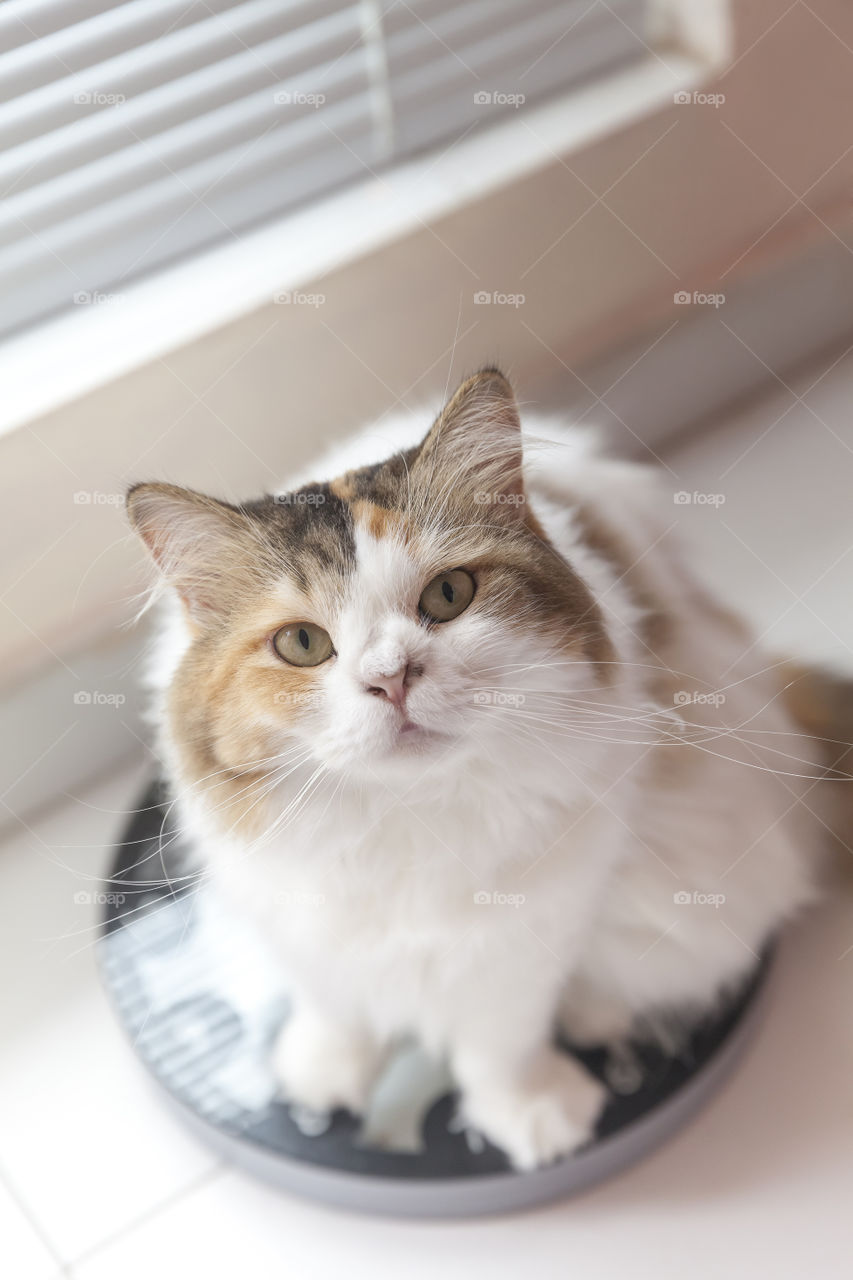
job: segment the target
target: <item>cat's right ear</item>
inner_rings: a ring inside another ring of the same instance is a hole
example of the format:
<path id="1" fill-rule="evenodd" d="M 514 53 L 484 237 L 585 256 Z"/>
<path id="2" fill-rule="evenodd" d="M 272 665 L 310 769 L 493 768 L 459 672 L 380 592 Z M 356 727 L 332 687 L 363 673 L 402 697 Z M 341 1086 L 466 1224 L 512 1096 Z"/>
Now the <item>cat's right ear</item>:
<path id="1" fill-rule="evenodd" d="M 486 494 L 492 516 L 504 519 L 518 519 L 523 501 L 521 425 L 516 400 L 508 379 L 497 368 L 486 368 L 464 382 L 438 416 L 419 450 L 417 465 L 432 487 L 440 490 L 451 488 L 466 492 L 479 504 Z"/>
<path id="2" fill-rule="evenodd" d="M 202 624 L 218 619 L 226 611 L 239 587 L 241 565 L 258 550 L 249 521 L 235 507 L 194 491 L 163 483 L 141 483 L 131 487 L 127 494 L 126 507 L 130 522 L 143 541 L 164 578 L 177 591 L 194 620 Z"/>

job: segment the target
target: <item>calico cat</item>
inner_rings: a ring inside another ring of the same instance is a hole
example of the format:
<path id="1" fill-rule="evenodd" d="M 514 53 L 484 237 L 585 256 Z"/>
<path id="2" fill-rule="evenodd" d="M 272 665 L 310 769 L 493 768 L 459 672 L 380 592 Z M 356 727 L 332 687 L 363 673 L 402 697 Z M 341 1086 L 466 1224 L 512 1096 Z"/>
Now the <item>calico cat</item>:
<path id="1" fill-rule="evenodd" d="M 603 1103 L 603 1088 L 572 1059 L 551 1047 L 557 1025 L 576 1043 L 609 1043 L 705 1011 L 749 972 L 769 937 L 814 895 L 821 746 L 795 723 L 783 692 L 791 677 L 695 579 L 671 531 L 679 509 L 649 468 L 600 457 L 588 436 L 561 424 L 536 419 L 522 430 L 512 388 L 499 370 L 487 369 L 463 383 L 428 431 L 415 420 L 365 433 L 307 482 L 238 507 L 167 484 L 136 484 L 127 495 L 129 516 L 158 565 L 172 601 L 155 674 L 160 746 L 183 826 L 212 878 L 254 917 L 278 949 L 295 1005 L 275 1047 L 273 1064 L 285 1096 L 313 1108 L 362 1110 L 391 1044 L 408 1035 L 448 1061 L 460 1089 L 464 1116 L 524 1169 L 551 1161 L 588 1140 Z"/>

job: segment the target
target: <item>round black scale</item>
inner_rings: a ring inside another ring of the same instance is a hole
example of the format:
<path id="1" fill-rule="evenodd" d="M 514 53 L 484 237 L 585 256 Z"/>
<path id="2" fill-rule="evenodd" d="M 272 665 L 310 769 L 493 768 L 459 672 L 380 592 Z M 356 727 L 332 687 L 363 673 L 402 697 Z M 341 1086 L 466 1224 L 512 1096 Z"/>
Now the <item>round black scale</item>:
<path id="1" fill-rule="evenodd" d="M 415 1048 L 403 1048 L 384 1072 L 368 1117 L 361 1121 L 343 1111 L 321 1116 L 281 1101 L 269 1065 L 270 1048 L 289 1007 L 280 972 L 251 928 L 231 915 L 206 884 L 199 885 L 171 828 L 166 794 L 157 783 L 147 790 L 126 829 L 103 895 L 106 906 L 98 950 L 103 979 L 135 1051 L 198 1133 L 229 1159 L 287 1189 L 334 1204 L 376 1213 L 424 1216 L 466 1215 L 520 1208 L 576 1192 L 634 1162 L 683 1125 L 714 1091 L 736 1058 L 755 1021 L 769 965 L 769 953 L 725 1008 L 700 1024 L 672 1057 L 650 1044 L 634 1043 L 616 1059 L 604 1050 L 562 1046 L 606 1084 L 610 1097 L 590 1144 L 540 1171 L 514 1172 L 502 1152 L 459 1123 L 451 1081 Z"/>

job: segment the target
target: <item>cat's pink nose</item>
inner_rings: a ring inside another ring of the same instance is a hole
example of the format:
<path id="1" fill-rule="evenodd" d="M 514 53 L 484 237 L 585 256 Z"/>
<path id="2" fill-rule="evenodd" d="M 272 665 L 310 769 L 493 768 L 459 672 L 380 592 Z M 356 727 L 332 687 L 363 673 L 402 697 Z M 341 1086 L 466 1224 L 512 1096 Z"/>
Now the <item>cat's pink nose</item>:
<path id="1" fill-rule="evenodd" d="M 367 692 L 385 698 L 397 708 L 401 710 L 404 705 L 407 692 L 407 679 L 409 675 L 409 668 L 408 664 L 393 674 L 372 677 L 367 687 Z"/>

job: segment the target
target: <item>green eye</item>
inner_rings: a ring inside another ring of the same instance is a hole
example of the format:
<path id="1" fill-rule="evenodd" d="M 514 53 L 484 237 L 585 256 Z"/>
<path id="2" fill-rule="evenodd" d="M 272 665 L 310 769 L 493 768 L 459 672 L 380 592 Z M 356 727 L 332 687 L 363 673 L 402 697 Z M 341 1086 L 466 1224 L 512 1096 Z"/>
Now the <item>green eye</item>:
<path id="1" fill-rule="evenodd" d="M 463 569 L 453 569 L 435 577 L 424 590 L 419 601 L 420 612 L 428 618 L 437 622 L 449 621 L 460 615 L 470 604 L 474 596 L 476 588 L 473 576 Z"/>
<path id="2" fill-rule="evenodd" d="M 278 655 L 285 661 L 292 665 L 303 666 L 315 666 L 327 660 L 334 651 L 331 639 L 327 632 L 317 625 L 307 622 L 297 622 L 280 628 L 273 637 L 273 645 Z"/>

